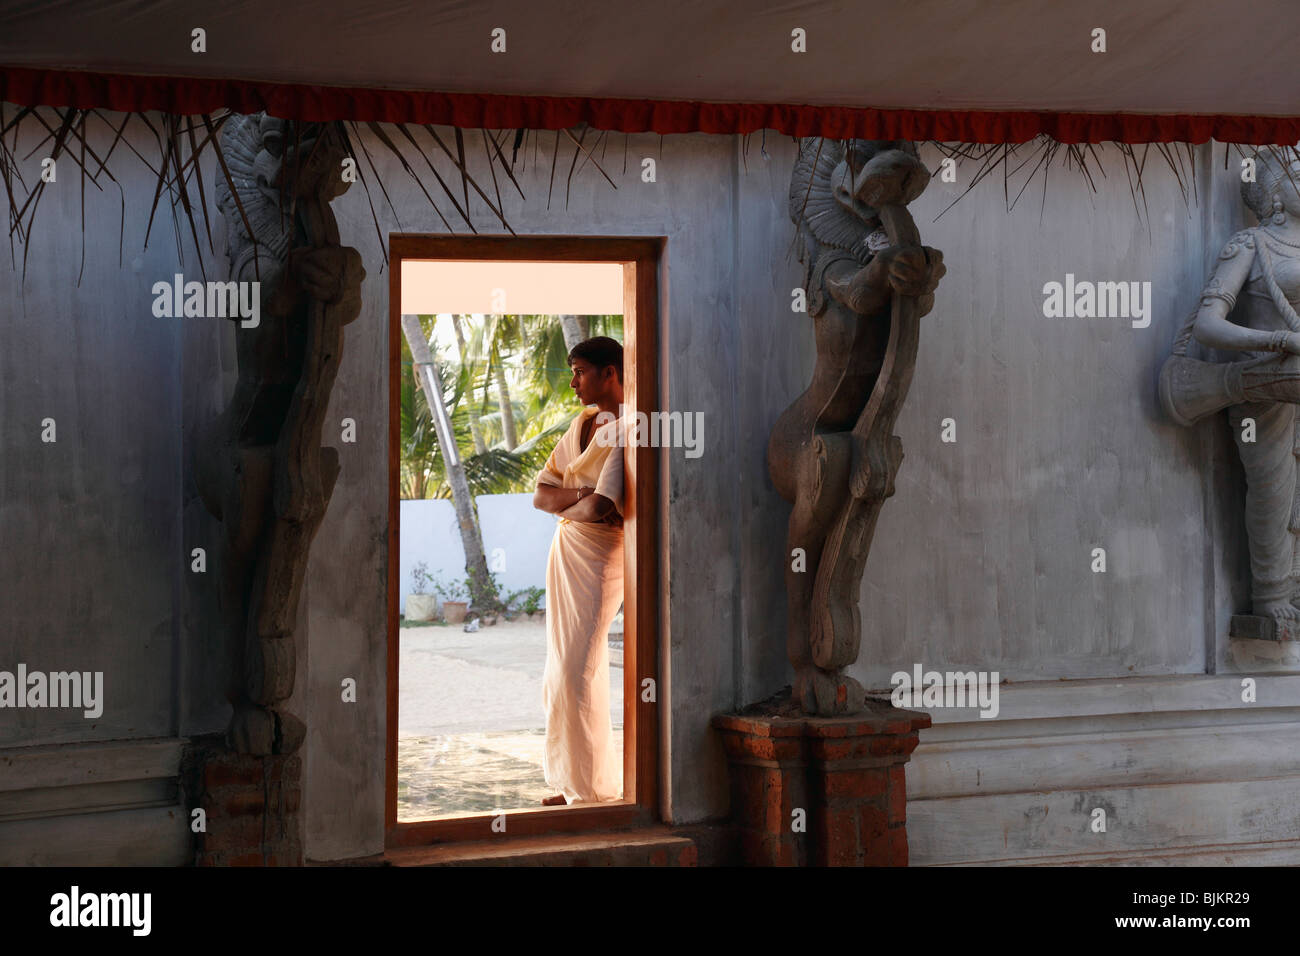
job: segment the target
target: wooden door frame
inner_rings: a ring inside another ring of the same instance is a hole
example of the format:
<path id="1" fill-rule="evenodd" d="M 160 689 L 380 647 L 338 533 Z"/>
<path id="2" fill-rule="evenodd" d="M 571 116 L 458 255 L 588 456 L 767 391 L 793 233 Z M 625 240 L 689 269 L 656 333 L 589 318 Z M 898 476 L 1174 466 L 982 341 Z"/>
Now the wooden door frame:
<path id="1" fill-rule="evenodd" d="M 400 655 L 399 524 L 401 281 L 403 260 L 514 260 L 568 262 L 615 262 L 623 265 L 625 406 L 648 414 L 658 405 L 658 278 L 667 238 L 639 237 L 390 234 L 388 493 L 389 497 L 387 691 L 385 819 L 386 847 L 397 847 L 492 838 L 494 814 L 484 813 L 400 824 L 397 820 L 397 755 L 398 675 Z M 631 801 L 608 806 L 506 810 L 508 835 L 519 836 L 632 827 L 659 821 L 659 712 L 663 683 L 659 678 L 659 591 L 658 448 L 630 446 L 625 449 L 625 525 L 624 674 L 624 791 Z M 642 701 L 642 680 L 653 680 L 652 701 Z"/>

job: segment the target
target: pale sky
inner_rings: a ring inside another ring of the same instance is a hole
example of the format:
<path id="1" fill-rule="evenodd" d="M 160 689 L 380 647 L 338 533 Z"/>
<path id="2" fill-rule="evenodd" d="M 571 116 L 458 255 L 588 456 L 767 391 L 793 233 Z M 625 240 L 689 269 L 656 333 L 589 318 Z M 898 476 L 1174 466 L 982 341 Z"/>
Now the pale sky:
<path id="1" fill-rule="evenodd" d="M 466 330 L 481 327 L 487 314 L 587 315 L 623 313 L 623 265 L 606 262 L 549 262 L 481 260 L 404 260 L 402 264 L 401 313 L 406 314 L 436 314 L 435 344 L 449 356 L 457 356 L 457 346 L 450 316 L 454 313 L 467 316 Z"/>
<path id="2" fill-rule="evenodd" d="M 460 313 L 465 314 L 623 314 L 623 282 L 621 263 L 430 260 L 403 260 L 401 313 L 406 314 Z"/>

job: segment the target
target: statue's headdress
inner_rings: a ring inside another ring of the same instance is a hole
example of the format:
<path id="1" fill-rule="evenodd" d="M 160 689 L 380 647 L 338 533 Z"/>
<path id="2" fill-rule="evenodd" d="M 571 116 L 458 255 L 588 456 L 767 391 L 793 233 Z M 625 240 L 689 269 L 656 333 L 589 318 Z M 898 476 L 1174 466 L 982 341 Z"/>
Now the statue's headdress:
<path id="1" fill-rule="evenodd" d="M 1267 148 L 1257 151 L 1253 157 L 1256 166 L 1254 182 L 1242 182 L 1241 189 L 1243 201 L 1254 213 L 1262 223 L 1273 215 L 1272 198 L 1282 183 L 1288 179 L 1300 185 L 1300 156 L 1294 147 L 1282 148 Z"/>

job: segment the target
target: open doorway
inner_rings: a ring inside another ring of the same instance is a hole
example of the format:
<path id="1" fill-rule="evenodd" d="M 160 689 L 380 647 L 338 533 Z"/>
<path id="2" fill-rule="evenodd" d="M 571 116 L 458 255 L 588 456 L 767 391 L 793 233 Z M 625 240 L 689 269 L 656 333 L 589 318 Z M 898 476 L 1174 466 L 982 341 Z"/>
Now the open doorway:
<path id="1" fill-rule="evenodd" d="M 544 754 L 556 754 L 554 739 L 548 746 L 543 684 L 556 699 L 547 657 L 555 658 L 555 597 L 546 593 L 547 560 L 558 518 L 534 506 L 534 482 L 563 435 L 591 432 L 577 427 L 593 412 L 570 387 L 569 351 L 577 339 L 621 342 L 623 413 L 651 412 L 656 398 L 654 352 L 661 239 L 392 236 L 390 314 L 390 507 L 387 825 L 389 846 L 648 823 L 655 816 L 658 691 L 656 448 L 622 444 L 608 451 L 622 458 L 621 518 L 622 606 L 603 639 L 601 680 L 608 682 L 608 722 L 621 783 L 601 799 L 548 807 L 541 800 L 556 789 L 543 773 Z"/>

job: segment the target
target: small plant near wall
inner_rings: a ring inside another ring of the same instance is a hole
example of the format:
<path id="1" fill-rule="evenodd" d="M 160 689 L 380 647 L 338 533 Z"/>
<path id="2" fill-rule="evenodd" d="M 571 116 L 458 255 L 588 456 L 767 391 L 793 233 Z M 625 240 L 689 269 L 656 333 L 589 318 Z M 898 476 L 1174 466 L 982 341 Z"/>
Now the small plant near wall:
<path id="1" fill-rule="evenodd" d="M 419 562 L 411 570 L 412 592 L 405 597 L 405 618 L 409 621 L 429 621 L 434 618 L 436 610 L 436 580 L 425 562 Z"/>
<path id="2" fill-rule="evenodd" d="M 467 581 L 454 579 L 444 582 L 440 575 L 433 575 L 434 591 L 443 602 L 468 602 L 469 592 Z"/>
<path id="3" fill-rule="evenodd" d="M 429 571 L 427 562 L 420 561 L 412 569 L 411 578 L 414 594 L 423 595 L 432 595 L 437 593 L 435 589 L 435 575 Z"/>
<path id="4" fill-rule="evenodd" d="M 490 623 L 495 623 L 497 616 L 504 615 L 507 609 L 507 602 L 503 600 L 500 581 L 497 572 L 489 572 L 486 584 L 480 588 L 476 588 L 474 579 L 475 571 L 471 570 L 465 584 L 469 593 L 473 609 L 488 618 Z"/>
<path id="5" fill-rule="evenodd" d="M 541 612 L 541 602 L 545 595 L 544 587 L 530 587 L 511 592 L 505 599 L 507 619 L 513 619 L 520 617 L 531 620 Z"/>
<path id="6" fill-rule="evenodd" d="M 541 608 L 541 602 L 545 595 L 545 589 L 538 587 L 531 587 L 524 590 L 525 597 L 521 607 L 522 612 L 529 615 L 537 613 Z"/>
<path id="7" fill-rule="evenodd" d="M 444 581 L 439 574 L 433 576 L 433 587 L 435 592 L 441 600 L 443 618 L 449 624 L 459 624 L 463 622 L 468 611 L 469 588 L 467 583 L 463 580 L 454 579 L 450 581 Z"/>

